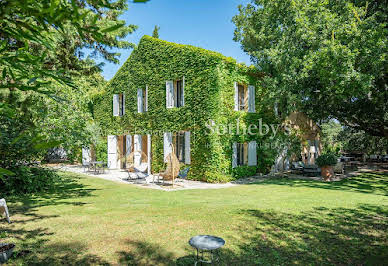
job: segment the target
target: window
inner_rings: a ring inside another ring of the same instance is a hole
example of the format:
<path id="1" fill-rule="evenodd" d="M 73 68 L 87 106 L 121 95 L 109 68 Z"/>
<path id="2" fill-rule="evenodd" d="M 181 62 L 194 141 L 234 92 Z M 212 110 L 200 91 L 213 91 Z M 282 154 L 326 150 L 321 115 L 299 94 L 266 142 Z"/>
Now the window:
<path id="1" fill-rule="evenodd" d="M 238 86 L 238 110 L 241 111 L 247 111 L 247 106 L 248 108 L 247 102 L 248 96 L 246 87 L 240 84 Z"/>
<path id="2" fill-rule="evenodd" d="M 125 98 L 123 93 L 122 93 L 120 94 L 119 95 L 119 116 L 123 116 L 125 113 L 124 104 L 125 106 Z"/>
<path id="3" fill-rule="evenodd" d="M 113 94 L 113 116 L 123 116 L 125 113 L 125 97 L 124 93 L 119 93 L 121 94 Z"/>
<path id="4" fill-rule="evenodd" d="M 185 161 L 185 133 L 183 132 L 179 132 L 174 135 L 173 141 L 175 148 L 175 153 L 179 161 L 184 163 Z"/>
<path id="5" fill-rule="evenodd" d="M 143 104 L 143 112 L 149 111 L 148 110 L 148 103 L 147 99 L 148 95 L 147 94 L 148 92 L 146 88 L 144 89 L 143 90 L 142 98 Z"/>
<path id="6" fill-rule="evenodd" d="M 180 107 L 184 105 L 184 101 L 183 80 L 176 80 L 174 86 L 174 99 L 175 107 Z"/>
<path id="7" fill-rule="evenodd" d="M 146 85 L 146 88 L 141 89 L 140 87 L 137 91 L 137 97 L 138 113 L 142 113 L 148 111 L 148 88 Z"/>
<path id="8" fill-rule="evenodd" d="M 237 166 L 249 165 L 248 164 L 248 144 L 246 143 L 237 143 Z"/>

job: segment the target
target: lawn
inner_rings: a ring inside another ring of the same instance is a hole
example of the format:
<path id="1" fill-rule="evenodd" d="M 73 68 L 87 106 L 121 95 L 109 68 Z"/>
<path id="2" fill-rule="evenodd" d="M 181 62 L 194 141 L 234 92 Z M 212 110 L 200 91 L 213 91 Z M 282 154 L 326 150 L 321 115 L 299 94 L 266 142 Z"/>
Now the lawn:
<path id="1" fill-rule="evenodd" d="M 60 173 L 65 178 L 58 191 L 42 195 L 8 198 L 9 206 L 14 223 L 10 225 L 0 220 L 0 239 L 17 243 L 16 256 L 10 261 L 10 265 L 59 264 L 73 264 L 82 265 L 97 264 L 162 265 L 192 265 L 194 252 L 187 242 L 191 236 L 199 234 L 210 234 L 222 237 L 226 240 L 226 245 L 222 250 L 222 265 L 228 265 L 341 264 L 380 264 L 388 260 L 388 176 L 381 174 L 367 174 L 341 182 L 329 183 L 302 180 L 272 179 L 257 184 L 243 185 L 224 189 L 208 190 L 158 191 L 69 173 Z"/>

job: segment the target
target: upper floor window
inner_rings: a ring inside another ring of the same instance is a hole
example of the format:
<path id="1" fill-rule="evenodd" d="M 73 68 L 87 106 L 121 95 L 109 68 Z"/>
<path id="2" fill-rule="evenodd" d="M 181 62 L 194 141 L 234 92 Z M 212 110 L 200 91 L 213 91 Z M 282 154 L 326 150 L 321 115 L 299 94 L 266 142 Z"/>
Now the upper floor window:
<path id="1" fill-rule="evenodd" d="M 235 92 L 235 96 L 234 94 L 235 100 L 234 98 L 235 102 L 234 110 L 236 111 L 240 111 L 255 112 L 255 87 L 251 85 L 247 86 L 236 82 L 234 84 Z"/>
<path id="2" fill-rule="evenodd" d="M 248 95 L 246 87 L 240 84 L 238 84 L 238 110 L 241 111 L 247 111 L 248 107 L 247 100 L 248 102 Z"/>
<path id="3" fill-rule="evenodd" d="M 121 94 L 114 94 L 113 97 L 113 116 L 121 116 L 125 115 L 125 94 L 123 93 L 119 93 Z"/>
<path id="4" fill-rule="evenodd" d="M 142 113 L 148 111 L 148 86 L 144 87 L 146 88 L 141 89 L 139 88 L 137 92 L 137 97 L 138 113 Z"/>
<path id="5" fill-rule="evenodd" d="M 173 81 L 166 81 L 166 106 L 167 108 L 180 107 L 184 106 L 184 97 L 185 81 L 184 76 L 182 79 Z"/>
<path id="6" fill-rule="evenodd" d="M 184 97 L 183 84 L 183 80 L 176 80 L 174 86 L 175 84 L 174 89 L 175 93 L 174 97 L 175 107 L 180 107 L 184 105 Z"/>

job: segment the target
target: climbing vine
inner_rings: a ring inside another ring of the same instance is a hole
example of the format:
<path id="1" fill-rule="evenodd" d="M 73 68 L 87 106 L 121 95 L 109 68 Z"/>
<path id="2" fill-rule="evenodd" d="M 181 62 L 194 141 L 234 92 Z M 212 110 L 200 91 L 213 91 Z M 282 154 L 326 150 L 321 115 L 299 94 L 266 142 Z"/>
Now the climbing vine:
<path id="1" fill-rule="evenodd" d="M 227 181 L 233 178 L 237 178 L 244 174 L 255 172 L 255 167 L 247 171 L 232 170 L 231 160 L 232 156 L 232 142 L 244 142 L 254 140 L 260 142 L 269 140 L 267 136 L 236 135 L 236 127 L 231 127 L 231 134 L 220 134 L 209 129 L 209 120 L 216 124 L 227 125 L 235 125 L 238 118 L 240 129 L 246 129 L 249 124 L 257 124 L 260 118 L 264 124 L 275 122 L 271 107 L 260 105 L 260 99 L 265 93 L 264 89 L 260 87 L 259 73 L 254 68 L 239 64 L 232 58 L 224 56 L 218 53 L 191 46 L 172 43 L 148 36 L 144 36 L 129 58 L 109 83 L 105 95 L 100 98 L 95 107 L 95 116 L 107 135 L 142 134 L 152 134 L 152 171 L 157 172 L 163 169 L 163 132 L 191 131 L 191 167 L 188 178 L 213 182 Z M 243 84 L 256 86 L 256 113 L 234 111 L 234 85 L 236 81 Z M 166 109 L 166 81 L 181 79 L 185 76 L 185 86 L 184 91 L 185 103 L 184 107 Z M 125 93 L 125 115 L 121 117 L 112 116 L 112 95 L 117 93 Z M 137 88 L 144 88 L 148 85 L 148 111 L 144 113 L 137 113 Z M 268 165 L 260 161 L 262 155 L 258 154 L 258 170 L 268 169 Z"/>

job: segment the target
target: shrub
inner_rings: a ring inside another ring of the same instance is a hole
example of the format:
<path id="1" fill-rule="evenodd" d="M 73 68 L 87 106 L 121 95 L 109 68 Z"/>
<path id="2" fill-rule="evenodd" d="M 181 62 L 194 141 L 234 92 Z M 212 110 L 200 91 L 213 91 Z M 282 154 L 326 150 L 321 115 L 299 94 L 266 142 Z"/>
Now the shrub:
<path id="1" fill-rule="evenodd" d="M 255 166 L 241 166 L 237 167 L 232 170 L 232 174 L 234 178 L 238 179 L 239 178 L 251 176 L 255 175 L 257 171 L 257 167 Z"/>
<path id="2" fill-rule="evenodd" d="M 327 154 L 323 154 L 317 158 L 316 163 L 319 167 L 330 166 L 332 166 L 336 164 L 337 162 L 337 157 L 332 153 L 325 153 Z"/>
<path id="3" fill-rule="evenodd" d="M 21 166 L 17 168 L 9 169 L 15 174 L 10 176 L 4 175 L 0 177 L 0 194 L 10 195 L 11 194 L 27 194 L 40 192 L 47 191 L 53 189 L 54 185 L 60 178 L 58 174 L 53 170 L 47 168 L 39 167 L 33 167 Z"/>
<path id="4" fill-rule="evenodd" d="M 213 183 L 226 183 L 231 181 L 235 179 L 230 175 L 217 172 L 209 171 L 208 170 L 205 174 L 207 178 L 206 177 L 206 182 Z M 197 178 L 196 178 L 197 180 L 199 179 Z"/>

